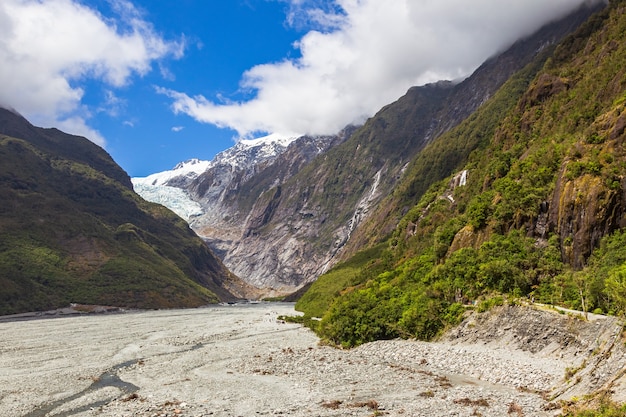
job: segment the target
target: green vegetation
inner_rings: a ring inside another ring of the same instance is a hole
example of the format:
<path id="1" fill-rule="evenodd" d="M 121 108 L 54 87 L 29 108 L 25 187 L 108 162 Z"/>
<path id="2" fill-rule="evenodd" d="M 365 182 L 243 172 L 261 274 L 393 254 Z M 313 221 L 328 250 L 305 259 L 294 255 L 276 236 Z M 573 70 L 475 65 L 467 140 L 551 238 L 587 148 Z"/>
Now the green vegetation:
<path id="1" fill-rule="evenodd" d="M 466 308 L 488 309 L 515 297 L 533 297 L 538 301 L 580 310 L 624 314 L 626 310 L 626 235 L 618 228 L 625 223 L 622 194 L 626 167 L 623 143 L 626 137 L 626 85 L 623 81 L 623 70 L 626 66 L 626 46 L 620 41 L 626 29 L 626 17 L 623 2 L 614 2 L 556 48 L 551 58 L 542 57 L 513 77 L 492 99 L 466 121 L 425 148 L 410 165 L 400 185 L 386 202 L 390 207 L 384 221 L 397 221 L 391 236 L 378 236 L 383 243 L 350 259 L 319 278 L 295 306 L 306 316 L 322 318 L 312 326 L 322 337 L 335 344 L 350 347 L 374 340 L 400 337 L 430 339 L 460 320 Z M 453 188 L 450 174 L 465 169 L 469 172 L 467 185 Z"/>
<path id="2" fill-rule="evenodd" d="M 626 415 L 626 405 L 619 405 L 609 402 L 603 401 L 600 405 L 587 407 L 579 406 L 574 406 L 566 407 L 565 411 L 564 417 L 621 417 Z"/>
<path id="3" fill-rule="evenodd" d="M 2 110 L 2 129 L 26 132 L 31 136 L 21 139 L 0 135 L 0 244 L 0 314 L 66 307 L 71 302 L 87 304 L 104 304 L 129 307 L 154 308 L 197 306 L 219 301 L 213 290 L 219 290 L 219 282 L 229 274 L 185 223 L 165 207 L 145 202 L 132 191 L 128 177 L 104 151 L 83 138 L 65 135 L 59 131 L 35 128 L 19 117 Z"/>
<path id="4" fill-rule="evenodd" d="M 300 299 L 296 305 L 307 305 L 307 315 L 313 317 L 321 317 L 328 309 L 336 298 L 340 296 L 342 291 L 360 284 L 368 280 L 361 272 L 365 270 L 371 274 L 375 274 L 375 271 L 384 269 L 377 260 L 380 256 L 383 247 L 382 245 L 365 251 L 356 255 L 349 261 L 344 263 L 337 267 L 330 270 L 325 276 L 324 281 L 317 280 Z"/>

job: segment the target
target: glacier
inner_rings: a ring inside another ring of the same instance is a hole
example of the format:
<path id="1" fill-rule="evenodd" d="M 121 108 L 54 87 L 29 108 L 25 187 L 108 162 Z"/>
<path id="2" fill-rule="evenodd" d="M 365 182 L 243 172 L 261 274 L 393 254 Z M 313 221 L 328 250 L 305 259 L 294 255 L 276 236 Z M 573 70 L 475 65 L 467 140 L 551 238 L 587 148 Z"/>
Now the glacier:
<path id="1" fill-rule="evenodd" d="M 199 203 L 192 200 L 189 195 L 185 190 L 175 187 L 164 185 L 157 185 L 142 183 L 140 178 L 132 178 L 133 184 L 135 192 L 148 201 L 160 204 L 168 208 L 184 219 L 188 222 L 194 217 L 201 215 L 205 212 Z"/>
<path id="2" fill-rule="evenodd" d="M 197 159 L 193 159 L 179 163 L 171 170 L 153 174 L 146 177 L 135 177 L 131 179 L 135 192 L 148 201 L 163 205 L 171 210 L 184 219 L 189 222 L 192 217 L 202 215 L 204 211 L 199 203 L 192 200 L 187 191 L 181 188 L 167 185 L 171 180 L 184 178 L 187 181 L 191 181 L 204 172 L 210 165 L 210 161 L 206 161 Z"/>

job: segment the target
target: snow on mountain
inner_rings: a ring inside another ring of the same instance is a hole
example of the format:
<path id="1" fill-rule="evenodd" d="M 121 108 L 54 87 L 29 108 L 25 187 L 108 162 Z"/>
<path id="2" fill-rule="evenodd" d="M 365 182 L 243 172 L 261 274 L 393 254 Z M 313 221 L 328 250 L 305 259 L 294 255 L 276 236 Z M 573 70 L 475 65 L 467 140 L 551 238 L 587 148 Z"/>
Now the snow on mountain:
<path id="1" fill-rule="evenodd" d="M 171 170 L 153 174 L 146 177 L 136 177 L 131 179 L 135 191 L 143 198 L 149 201 L 164 205 L 189 222 L 191 217 L 200 215 L 204 212 L 200 204 L 192 200 L 186 190 L 177 187 L 166 185 L 170 182 L 175 179 L 180 183 L 190 182 L 199 175 L 206 171 L 211 162 L 197 159 L 192 159 L 187 161 L 179 163 Z"/>
<path id="2" fill-rule="evenodd" d="M 179 163 L 171 170 L 155 173 L 145 177 L 137 177 L 132 179 L 133 184 L 151 185 L 155 186 L 166 185 L 180 187 L 185 185 L 209 169 L 217 165 L 230 165 L 234 168 L 247 168 L 269 159 L 274 158 L 283 152 L 298 136 L 285 136 L 274 134 L 251 140 L 241 140 L 232 147 L 218 153 L 212 161 L 193 159 Z"/>
<path id="3" fill-rule="evenodd" d="M 225 150 L 216 155 L 212 161 L 193 159 L 178 164 L 171 170 L 152 174 L 146 177 L 137 177 L 131 179 L 136 192 L 146 200 L 164 205 L 188 221 L 193 217 L 201 215 L 205 212 L 199 203 L 191 199 L 186 187 L 196 178 L 212 168 L 219 166 L 230 166 L 233 171 L 243 171 L 248 170 L 261 163 L 275 158 L 287 149 L 290 143 L 297 139 L 297 136 L 286 136 L 274 134 L 251 140 L 241 140 L 232 147 Z"/>
<path id="4" fill-rule="evenodd" d="M 275 158 L 287 149 L 288 146 L 300 136 L 286 136 L 275 134 L 267 136 L 251 140 L 241 140 L 232 147 L 221 152 L 212 160 L 209 168 L 218 165 L 228 165 L 238 169 L 247 169 L 267 160 Z"/>
<path id="5" fill-rule="evenodd" d="M 146 177 L 140 177 L 132 178 L 133 184 L 151 185 L 154 186 L 166 185 L 172 179 L 181 177 L 191 179 L 193 179 L 207 170 L 212 161 L 208 161 L 196 159 L 192 159 L 178 164 L 173 169 L 153 174 Z"/>
<path id="6" fill-rule="evenodd" d="M 238 141 L 244 146 L 249 147 L 261 146 L 265 145 L 278 144 L 284 147 L 286 147 L 295 140 L 302 135 L 288 135 L 272 134 L 266 136 L 254 139 L 248 140 L 242 140 Z"/>

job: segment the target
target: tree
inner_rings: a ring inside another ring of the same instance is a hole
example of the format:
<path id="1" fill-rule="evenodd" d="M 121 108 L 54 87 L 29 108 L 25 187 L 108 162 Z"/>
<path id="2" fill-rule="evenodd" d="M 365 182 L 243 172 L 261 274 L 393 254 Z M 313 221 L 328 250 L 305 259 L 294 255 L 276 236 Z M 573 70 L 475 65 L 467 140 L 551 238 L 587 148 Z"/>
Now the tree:
<path id="1" fill-rule="evenodd" d="M 589 287 L 589 281 L 586 275 L 581 272 L 577 272 L 573 274 L 573 280 L 575 285 L 578 290 L 579 295 L 581 302 L 581 307 L 586 319 L 588 318 L 588 313 L 589 305 L 588 307 Z"/>
<path id="2" fill-rule="evenodd" d="M 622 265 L 610 271 L 605 283 L 605 291 L 609 296 L 616 308 L 615 314 L 624 315 L 626 312 L 626 264 L 622 264 Z"/>

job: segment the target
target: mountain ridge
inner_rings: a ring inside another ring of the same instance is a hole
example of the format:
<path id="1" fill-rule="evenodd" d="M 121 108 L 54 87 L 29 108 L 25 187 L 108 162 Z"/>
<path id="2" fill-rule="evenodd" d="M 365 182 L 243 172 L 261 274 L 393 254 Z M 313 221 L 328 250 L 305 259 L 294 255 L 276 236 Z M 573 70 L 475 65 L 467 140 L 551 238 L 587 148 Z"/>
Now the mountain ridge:
<path id="1" fill-rule="evenodd" d="M 233 298 L 240 284 L 238 278 L 231 274 L 183 220 L 162 206 L 146 202 L 133 192 L 130 178 L 105 151 L 85 138 L 66 134 L 56 129 L 37 128 L 22 117 L 8 110 L 0 109 L 0 193 L 3 203 L 0 212 L 0 315 L 65 307 L 71 303 L 94 304 L 142 308 L 191 307 Z"/>
<path id="2" fill-rule="evenodd" d="M 626 25 L 626 2 L 617 0 L 595 14 L 561 42 L 539 66 L 538 71 L 527 67 L 509 80 L 484 107 L 454 129 L 432 142 L 414 163 L 396 189 L 394 199 L 410 204 L 390 234 L 378 236 L 380 243 L 353 256 L 316 280 L 295 306 L 306 314 L 303 320 L 329 341 L 351 347 L 373 340 L 400 337 L 426 339 L 436 338 L 447 326 L 455 326 L 468 310 L 484 311 L 499 305 L 535 302 L 582 311 L 583 318 L 590 312 L 623 316 L 626 306 L 626 249 L 626 171 L 624 142 L 626 131 L 626 49 L 621 41 Z M 420 178 L 434 163 L 460 151 L 465 157 L 450 167 L 450 174 L 425 186 Z M 462 172 L 467 172 L 465 186 L 456 180 Z"/>

